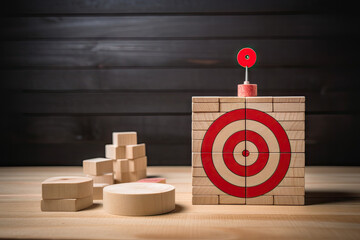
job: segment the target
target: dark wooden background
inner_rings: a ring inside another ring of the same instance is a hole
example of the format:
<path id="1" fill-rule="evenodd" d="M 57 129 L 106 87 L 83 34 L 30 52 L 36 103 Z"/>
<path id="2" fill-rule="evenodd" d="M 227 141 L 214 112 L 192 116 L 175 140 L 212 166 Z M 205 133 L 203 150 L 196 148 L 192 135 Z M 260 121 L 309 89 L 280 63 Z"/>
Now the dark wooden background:
<path id="1" fill-rule="evenodd" d="M 1 165 L 80 165 L 83 159 L 104 155 L 104 145 L 111 142 L 111 132 L 133 130 L 138 132 L 139 142 L 146 142 L 150 165 L 190 165 L 191 161 L 191 96 L 208 95 L 236 95 L 236 85 L 244 79 L 244 70 L 237 65 L 235 57 L 238 50 L 248 45 L 257 51 L 258 60 L 254 68 L 250 69 L 250 80 L 259 85 L 259 95 L 303 95 L 307 96 L 306 109 L 306 165 L 359 165 L 359 160 L 356 156 L 360 146 L 358 86 L 359 78 L 359 41 L 358 12 L 347 1 L 294 0 L 258 1 L 216 0 L 52 0 L 14 0 L 1 2 L 1 32 L 0 56 L 2 94 L 1 141 Z"/>

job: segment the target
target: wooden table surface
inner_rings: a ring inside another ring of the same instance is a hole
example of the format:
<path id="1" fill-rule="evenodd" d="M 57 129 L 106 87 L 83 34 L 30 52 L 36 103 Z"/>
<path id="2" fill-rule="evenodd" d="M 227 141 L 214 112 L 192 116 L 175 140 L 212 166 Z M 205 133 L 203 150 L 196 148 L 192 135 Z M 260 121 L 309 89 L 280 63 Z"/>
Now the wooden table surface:
<path id="1" fill-rule="evenodd" d="M 96 201 L 91 208 L 78 212 L 40 212 L 41 186 L 40 182 L 49 177 L 65 175 L 82 175 L 81 167 L 8 167 L 0 169 L 0 238 L 53 239 L 267 239 L 356 239 L 360 239 L 360 167 L 306 167 L 306 206 L 260 206 L 224 205 L 192 206 L 191 201 L 191 167 L 148 167 L 148 175 L 165 177 L 169 184 L 176 186 L 176 210 L 171 213 L 157 216 L 139 217 L 126 217 L 110 215 L 103 211 L 101 201 Z"/>

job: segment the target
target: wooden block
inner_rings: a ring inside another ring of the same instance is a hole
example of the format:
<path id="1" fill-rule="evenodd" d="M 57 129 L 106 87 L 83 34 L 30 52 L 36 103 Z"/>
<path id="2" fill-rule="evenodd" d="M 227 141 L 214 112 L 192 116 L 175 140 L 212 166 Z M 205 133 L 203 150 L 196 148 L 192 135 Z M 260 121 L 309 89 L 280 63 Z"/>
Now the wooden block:
<path id="1" fill-rule="evenodd" d="M 296 168 L 290 167 L 287 172 L 285 177 L 304 177 L 305 175 L 305 168 L 303 167 Z"/>
<path id="2" fill-rule="evenodd" d="M 108 213 L 117 215 L 140 216 L 161 214 L 175 210 L 175 187 L 168 184 L 150 183 L 144 183 L 136 182 L 134 183 L 127 183 L 108 186 L 104 188 L 103 199 L 103 208 Z"/>
<path id="3" fill-rule="evenodd" d="M 114 162 L 114 177 L 115 183 L 126 182 L 130 182 L 129 162 L 129 160 L 127 159 L 119 159 Z"/>
<path id="4" fill-rule="evenodd" d="M 305 203 L 305 196 L 274 196 L 274 204 L 277 205 L 304 205 Z"/>
<path id="5" fill-rule="evenodd" d="M 143 144 L 129 145 L 126 146 L 126 159 L 134 159 L 146 156 L 146 150 L 144 142 Z"/>
<path id="6" fill-rule="evenodd" d="M 305 121 L 279 121 L 279 122 L 284 129 L 284 130 L 289 131 L 304 131 L 305 129 Z"/>
<path id="7" fill-rule="evenodd" d="M 130 172 L 129 174 L 129 178 L 130 182 L 135 182 L 139 180 L 147 177 L 147 172 L 146 168 L 144 169 L 138 170 L 134 172 Z"/>
<path id="8" fill-rule="evenodd" d="M 238 109 L 242 109 L 245 108 L 245 103 L 230 103 L 224 102 L 226 103 L 220 103 L 220 112 L 227 112 Z"/>
<path id="9" fill-rule="evenodd" d="M 305 110 L 305 103 L 273 103 L 274 111 L 275 112 L 304 112 Z"/>
<path id="10" fill-rule="evenodd" d="M 137 144 L 137 133 L 135 132 L 113 132 L 113 144 L 117 146 L 133 145 Z"/>
<path id="11" fill-rule="evenodd" d="M 304 103 L 305 101 L 305 97 L 303 96 L 290 96 L 292 97 L 286 96 L 282 96 L 284 97 L 273 97 L 273 102 L 276 103 Z"/>
<path id="12" fill-rule="evenodd" d="M 192 198 L 192 204 L 195 205 L 215 205 L 219 204 L 219 196 L 217 195 L 193 195 Z"/>
<path id="13" fill-rule="evenodd" d="M 246 103 L 272 103 L 273 101 L 273 97 L 271 96 L 267 96 L 261 97 L 257 96 L 255 97 L 246 97 Z"/>
<path id="14" fill-rule="evenodd" d="M 192 176 L 194 177 L 199 176 L 199 177 L 203 176 L 207 176 L 203 168 L 197 167 L 193 167 L 192 170 Z"/>
<path id="15" fill-rule="evenodd" d="M 118 146 L 110 144 L 106 144 L 108 145 L 105 145 L 105 156 L 106 158 L 115 160 L 116 159 L 122 159 L 126 157 L 125 146 Z"/>
<path id="16" fill-rule="evenodd" d="M 272 112 L 273 110 L 273 103 L 264 103 L 252 102 L 248 103 L 247 101 L 246 106 L 246 108 L 254 109 L 259 110 L 265 112 Z"/>
<path id="17" fill-rule="evenodd" d="M 290 168 L 304 168 L 305 166 L 305 153 L 292 153 L 291 155 Z"/>
<path id="18" fill-rule="evenodd" d="M 166 179 L 164 178 L 143 178 L 145 179 L 141 179 L 136 182 L 154 183 L 166 183 Z"/>
<path id="19" fill-rule="evenodd" d="M 245 198 L 241 198 L 228 195 L 219 195 L 219 204 L 223 205 L 230 204 L 237 204 L 237 205 L 241 204 L 245 204 Z"/>
<path id="20" fill-rule="evenodd" d="M 192 102 L 195 103 L 215 103 L 219 102 L 219 97 L 209 97 L 206 96 L 202 97 L 192 97 Z"/>
<path id="21" fill-rule="evenodd" d="M 290 140 L 291 152 L 296 153 L 306 152 L 305 151 L 305 140 Z"/>
<path id="22" fill-rule="evenodd" d="M 192 186 L 214 186 L 214 185 L 210 180 L 208 177 L 193 177 L 192 180 Z"/>
<path id="23" fill-rule="evenodd" d="M 192 111 L 195 112 L 219 112 L 219 103 L 192 103 Z"/>
<path id="24" fill-rule="evenodd" d="M 146 169 L 147 165 L 147 157 L 145 156 L 143 157 L 142 157 L 134 159 L 129 159 L 129 171 L 132 172 L 140 171 L 141 170 Z"/>
<path id="25" fill-rule="evenodd" d="M 278 121 L 304 121 L 305 119 L 305 112 L 269 112 L 268 114 L 274 118 Z"/>
<path id="26" fill-rule="evenodd" d="M 213 121 L 215 120 L 223 114 L 224 113 L 218 112 L 210 112 L 206 113 L 192 113 L 192 121 Z"/>
<path id="27" fill-rule="evenodd" d="M 101 183 L 110 185 L 114 183 L 114 177 L 113 173 L 105 173 L 107 174 L 97 176 L 89 175 L 87 175 L 87 177 L 92 178 L 94 184 Z"/>
<path id="28" fill-rule="evenodd" d="M 196 122 L 192 122 L 192 130 L 207 130 L 213 122 L 203 121 L 202 122 L 198 121 Z"/>
<path id="29" fill-rule="evenodd" d="M 132 182 L 131 179 L 130 174 L 131 176 L 130 172 L 120 172 L 115 174 L 114 183 L 118 184 L 119 183 L 123 183 Z"/>
<path id="30" fill-rule="evenodd" d="M 85 174 L 94 175 L 99 176 L 97 175 L 102 175 L 106 173 L 110 173 L 113 172 L 113 159 L 103 158 L 93 158 L 95 159 L 91 159 L 85 160 L 83 162 L 83 171 Z"/>
<path id="31" fill-rule="evenodd" d="M 192 131 L 192 139 L 195 140 L 202 140 L 204 137 L 206 133 L 206 131 L 204 130 L 195 130 L 197 131 Z"/>
<path id="32" fill-rule="evenodd" d="M 192 140 L 192 152 L 201 152 L 201 148 L 202 140 Z"/>
<path id="33" fill-rule="evenodd" d="M 192 166 L 195 167 L 201 167 L 201 168 L 203 167 L 201 157 L 201 153 L 192 153 Z"/>
<path id="34" fill-rule="evenodd" d="M 93 196 L 91 195 L 83 198 L 73 199 L 59 199 L 45 200 L 41 200 L 41 211 L 50 211 L 69 212 L 78 211 L 86 208 L 91 206 L 93 203 Z"/>
<path id="35" fill-rule="evenodd" d="M 303 177 L 296 178 L 290 177 L 292 178 L 288 177 L 285 177 L 278 186 L 287 187 L 304 187 L 305 185 L 305 178 Z"/>
<path id="36" fill-rule="evenodd" d="M 266 195 L 283 195 L 287 196 L 298 195 L 305 195 L 305 188 L 303 187 L 284 187 L 278 186 L 280 187 L 277 187 L 271 191 L 265 194 Z"/>
<path id="37" fill-rule="evenodd" d="M 61 176 L 63 177 L 55 177 L 49 178 L 42 182 L 42 199 L 74 199 L 87 197 L 93 195 L 93 181 L 91 178 L 85 177 Z"/>
<path id="38" fill-rule="evenodd" d="M 286 131 L 287 137 L 288 135 L 289 140 L 304 140 L 305 138 L 305 131 Z"/>
<path id="39" fill-rule="evenodd" d="M 220 103 L 245 103 L 245 97 L 240 97 L 234 96 L 236 97 L 230 96 L 232 97 L 220 97 Z"/>
<path id="40" fill-rule="evenodd" d="M 274 204 L 274 200 L 273 196 L 257 196 L 259 197 L 250 198 L 246 198 L 246 205 L 272 205 Z"/>
<path id="41" fill-rule="evenodd" d="M 226 194 L 223 192 L 218 188 L 214 186 L 193 186 L 192 189 L 192 194 L 195 195 L 201 195 L 218 194 Z"/>
<path id="42" fill-rule="evenodd" d="M 103 198 L 103 188 L 107 186 L 109 186 L 109 184 L 101 183 L 95 183 L 93 186 L 93 199 L 96 200 L 102 200 Z"/>

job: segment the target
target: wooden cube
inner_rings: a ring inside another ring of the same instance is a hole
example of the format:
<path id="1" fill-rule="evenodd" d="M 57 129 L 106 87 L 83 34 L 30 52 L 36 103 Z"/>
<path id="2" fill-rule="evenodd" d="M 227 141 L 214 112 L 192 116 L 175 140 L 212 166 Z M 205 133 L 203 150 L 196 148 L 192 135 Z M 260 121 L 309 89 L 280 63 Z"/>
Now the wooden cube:
<path id="1" fill-rule="evenodd" d="M 132 172 L 140 171 L 146 169 L 147 165 L 147 158 L 146 156 L 144 157 L 133 159 L 129 159 L 129 171 Z"/>
<path id="2" fill-rule="evenodd" d="M 93 199 L 96 200 L 102 200 L 103 198 L 103 188 L 107 186 L 109 186 L 109 184 L 103 183 L 95 183 L 93 186 Z"/>
<path id="3" fill-rule="evenodd" d="M 145 145 L 143 142 L 143 144 L 129 145 L 126 146 L 126 159 L 133 159 L 142 157 L 146 156 L 146 152 Z"/>
<path id="4" fill-rule="evenodd" d="M 114 183 L 114 174 L 112 173 L 105 173 L 107 174 L 97 176 L 89 175 L 86 176 L 93 179 L 93 183 L 95 184 L 100 183 L 104 183 L 110 185 Z"/>
<path id="5" fill-rule="evenodd" d="M 267 96 L 265 97 L 207 97 L 203 99 L 199 97 L 193 97 L 192 109 L 192 186 L 193 204 L 227 204 L 282 205 L 286 204 L 295 205 L 302 205 L 305 187 L 305 97 L 285 97 Z"/>
<path id="6" fill-rule="evenodd" d="M 113 145 L 118 146 L 132 145 L 137 144 L 137 133 L 135 132 L 114 132 L 113 135 Z"/>
<path id="7" fill-rule="evenodd" d="M 41 200 L 41 211 L 50 211 L 69 212 L 78 211 L 89 207 L 92 206 L 93 202 L 93 196 L 91 195 L 83 198 L 73 199 L 54 199 L 48 200 L 50 199 Z"/>
<path id="8" fill-rule="evenodd" d="M 105 157 L 111 159 L 115 160 L 116 159 L 122 159 L 126 158 L 126 146 L 117 146 L 112 144 L 108 144 L 106 145 L 105 146 Z"/>
<path id="9" fill-rule="evenodd" d="M 110 173 L 113 172 L 113 159 L 103 158 L 95 158 L 93 159 L 84 160 L 83 163 L 83 172 L 86 174 L 98 176 L 98 175 L 102 175 L 106 173 Z"/>
<path id="10" fill-rule="evenodd" d="M 128 159 L 119 159 L 114 161 L 114 177 L 115 183 L 128 182 L 130 181 L 129 161 Z"/>
<path id="11" fill-rule="evenodd" d="M 42 182 L 42 197 L 44 200 L 53 199 L 75 199 L 87 197 L 93 195 L 93 179 L 86 177 L 62 176 L 63 177 L 55 177 L 49 178 Z"/>

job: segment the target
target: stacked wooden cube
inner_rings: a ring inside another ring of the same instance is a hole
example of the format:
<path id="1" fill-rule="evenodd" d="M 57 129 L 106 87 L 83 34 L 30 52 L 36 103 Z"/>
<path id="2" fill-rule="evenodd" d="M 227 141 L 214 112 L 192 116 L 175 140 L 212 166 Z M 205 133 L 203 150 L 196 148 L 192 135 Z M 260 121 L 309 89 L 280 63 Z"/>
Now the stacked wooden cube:
<path id="1" fill-rule="evenodd" d="M 83 177 L 53 177 L 46 180 L 42 184 L 42 190 L 41 211 L 77 211 L 88 207 L 93 204 L 93 182 L 91 178 Z"/>
<path id="2" fill-rule="evenodd" d="M 103 199 L 102 198 L 102 191 L 105 186 L 111 185 L 114 183 L 113 166 L 113 161 L 112 159 L 102 158 L 95 158 L 93 159 L 84 160 L 83 163 L 83 171 L 87 176 L 88 177 L 93 179 L 93 196 L 95 200 Z"/>
<path id="3" fill-rule="evenodd" d="M 106 158 L 113 159 L 113 167 L 115 183 L 133 182 L 146 177 L 146 173 L 147 161 L 145 143 L 139 144 L 137 142 L 137 132 L 113 132 L 113 143 L 106 145 L 105 150 L 105 154 Z"/>

